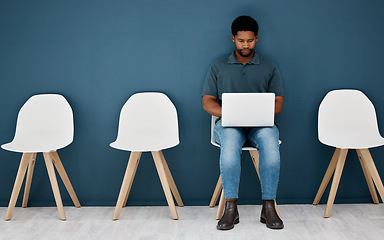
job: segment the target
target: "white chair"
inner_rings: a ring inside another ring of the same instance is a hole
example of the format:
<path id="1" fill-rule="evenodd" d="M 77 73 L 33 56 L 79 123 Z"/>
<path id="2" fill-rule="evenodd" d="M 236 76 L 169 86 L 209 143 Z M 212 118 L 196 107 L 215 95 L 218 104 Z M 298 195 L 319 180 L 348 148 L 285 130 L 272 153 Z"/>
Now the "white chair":
<path id="1" fill-rule="evenodd" d="M 81 206 L 58 155 L 57 150 L 65 147 L 70 144 L 73 140 L 74 129 L 73 124 L 73 115 L 71 107 L 63 96 L 55 94 L 32 95 L 22 107 L 19 112 L 17 120 L 16 132 L 14 138 L 11 143 L 3 144 L 1 147 L 6 150 L 23 153 L 5 219 L 10 221 L 27 168 L 28 169 L 23 200 L 22 207 L 27 207 L 27 205 L 34 167 L 37 153 L 42 151 L 49 177 L 61 221 L 66 219 L 53 164 L 54 164 L 76 207 Z"/>
<path id="2" fill-rule="evenodd" d="M 220 194 L 220 199 L 217 212 L 216 217 L 217 220 L 221 219 L 224 210 L 225 202 L 224 192 L 223 191 L 222 186 L 221 173 L 218 180 L 213 194 L 209 205 L 211 207 L 215 207 L 216 203 Z M 249 152 L 259 178 L 260 180 L 259 169 L 259 154 L 257 149 L 253 147 L 248 146 L 244 146 L 241 150 L 248 150 Z M 211 144 L 217 147 L 221 147 L 220 146 L 216 141 L 214 137 L 214 129 L 217 118 L 216 116 L 212 116 L 211 121 Z M 280 217 L 278 210 L 277 205 L 275 200 L 275 207 L 278 214 Z M 279 143 L 281 143 L 280 140 Z"/>
<path id="3" fill-rule="evenodd" d="M 333 204 L 340 180 L 347 154 L 348 149 L 356 149 L 374 204 L 379 202 L 375 189 L 375 185 L 382 199 L 384 199 L 384 190 L 382 182 L 369 151 L 370 148 L 384 145 L 384 140 L 379 133 L 375 110 L 373 105 L 370 101 L 361 91 L 355 90 L 335 90 L 329 92 L 324 98 L 319 107 L 318 120 L 318 137 L 320 142 L 326 145 L 331 146 L 336 148 L 332 158 L 318 191 L 313 203 L 314 205 L 318 204 L 329 182 L 330 178 L 334 175 L 324 216 L 326 218 L 330 217 Z"/>
<path id="4" fill-rule="evenodd" d="M 113 220 L 118 220 L 122 207 L 126 205 L 129 194 L 142 152 L 151 152 L 158 172 L 159 176 L 171 213 L 173 219 L 179 219 L 172 196 L 172 192 L 177 202 L 178 206 L 183 206 L 183 203 L 164 157 L 162 150 L 170 148 L 179 144 L 178 122 L 176 108 L 167 96 L 163 93 L 149 92 L 144 93 L 139 93 L 132 95 L 124 105 L 121 111 L 119 123 L 118 135 L 116 141 L 109 145 L 114 148 L 131 152 L 113 217 Z"/>

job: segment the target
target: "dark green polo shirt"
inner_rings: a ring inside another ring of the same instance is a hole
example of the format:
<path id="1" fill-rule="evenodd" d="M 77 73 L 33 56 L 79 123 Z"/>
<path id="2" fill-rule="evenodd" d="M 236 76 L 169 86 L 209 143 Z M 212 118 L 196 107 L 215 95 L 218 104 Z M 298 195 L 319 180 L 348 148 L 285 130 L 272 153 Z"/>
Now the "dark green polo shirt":
<path id="1" fill-rule="evenodd" d="M 235 57 L 234 51 L 232 54 L 225 58 L 213 64 L 210 68 L 207 74 L 205 83 L 203 88 L 202 95 L 209 95 L 217 97 L 220 101 L 222 98 L 222 93 L 248 93 L 269 92 L 273 92 L 277 96 L 284 96 L 283 87 L 280 72 L 274 63 L 257 54 L 256 51 L 252 60 L 245 64 L 240 63 Z"/>

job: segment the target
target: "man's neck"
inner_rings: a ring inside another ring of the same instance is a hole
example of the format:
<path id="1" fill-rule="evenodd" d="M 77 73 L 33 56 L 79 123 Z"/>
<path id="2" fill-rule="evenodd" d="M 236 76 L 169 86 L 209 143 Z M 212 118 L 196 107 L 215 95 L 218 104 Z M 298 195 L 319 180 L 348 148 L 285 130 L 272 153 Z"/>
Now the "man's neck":
<path id="1" fill-rule="evenodd" d="M 245 64 L 250 61 L 251 61 L 254 56 L 255 52 L 253 52 L 253 54 L 247 57 L 244 57 L 240 55 L 236 50 L 235 52 L 235 57 L 240 63 Z"/>

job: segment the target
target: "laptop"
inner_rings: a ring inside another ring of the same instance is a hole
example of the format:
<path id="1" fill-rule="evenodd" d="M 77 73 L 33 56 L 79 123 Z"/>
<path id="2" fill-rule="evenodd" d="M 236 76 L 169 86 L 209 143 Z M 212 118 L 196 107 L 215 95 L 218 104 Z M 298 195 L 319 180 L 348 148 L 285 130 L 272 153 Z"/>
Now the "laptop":
<path id="1" fill-rule="evenodd" d="M 253 127 L 274 126 L 275 99 L 275 93 L 222 93 L 222 126 L 227 127 Z"/>

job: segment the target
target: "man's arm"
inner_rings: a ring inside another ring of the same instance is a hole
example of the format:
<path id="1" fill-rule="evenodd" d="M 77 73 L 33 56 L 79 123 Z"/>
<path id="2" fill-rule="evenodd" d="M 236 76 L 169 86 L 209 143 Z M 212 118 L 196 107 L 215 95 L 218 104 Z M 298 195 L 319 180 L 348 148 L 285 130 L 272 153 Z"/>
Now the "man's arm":
<path id="1" fill-rule="evenodd" d="M 275 99 L 275 116 L 277 116 L 283 109 L 284 97 L 282 96 L 276 96 Z"/>
<path id="2" fill-rule="evenodd" d="M 217 97 L 212 96 L 208 95 L 203 95 L 202 99 L 202 103 L 204 110 L 208 112 L 209 114 L 219 117 L 223 116 L 222 115 L 222 108 L 217 101 Z"/>

